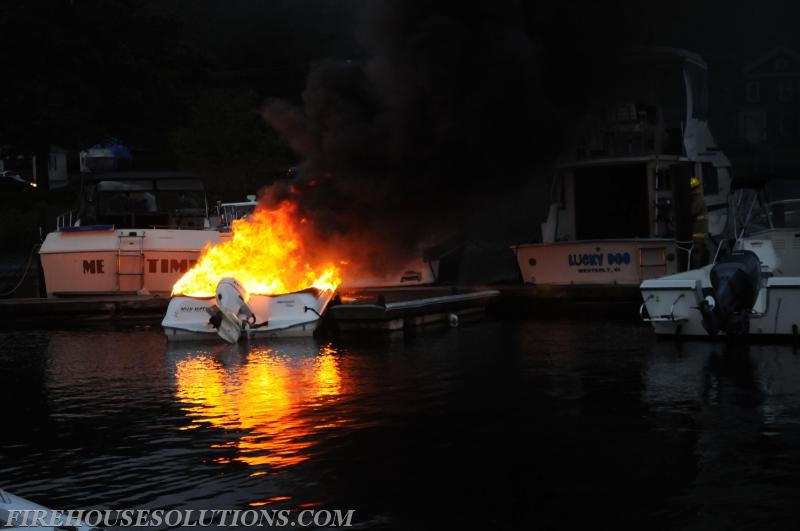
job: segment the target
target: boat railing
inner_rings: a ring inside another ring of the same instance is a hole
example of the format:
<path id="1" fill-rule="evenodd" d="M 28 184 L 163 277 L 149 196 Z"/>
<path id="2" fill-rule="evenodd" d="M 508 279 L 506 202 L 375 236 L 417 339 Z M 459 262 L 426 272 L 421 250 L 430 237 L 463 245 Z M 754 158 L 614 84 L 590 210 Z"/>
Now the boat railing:
<path id="1" fill-rule="evenodd" d="M 58 215 L 56 221 L 57 226 L 56 227 L 57 229 L 61 229 L 65 227 L 71 227 L 78 221 L 77 210 L 69 210 Z"/>
<path id="2" fill-rule="evenodd" d="M 675 242 L 677 251 L 686 253 L 686 270 L 691 269 L 692 254 L 694 250 L 695 244 L 694 240 L 677 240 L 676 238 Z"/>

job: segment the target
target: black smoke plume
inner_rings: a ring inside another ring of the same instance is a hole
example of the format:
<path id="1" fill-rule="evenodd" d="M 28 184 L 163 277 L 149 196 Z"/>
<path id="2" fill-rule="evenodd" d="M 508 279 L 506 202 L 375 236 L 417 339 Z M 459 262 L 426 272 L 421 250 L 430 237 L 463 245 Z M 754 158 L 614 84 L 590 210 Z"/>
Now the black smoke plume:
<path id="1" fill-rule="evenodd" d="M 510 199 L 521 192 L 535 165 L 553 155 L 553 113 L 543 93 L 537 48 L 525 29 L 523 13 L 515 1 L 475 2 L 391 0 L 365 3 L 360 35 L 365 57 L 351 60 L 328 60 L 313 66 L 308 76 L 302 108 L 280 101 L 270 101 L 262 112 L 267 122 L 287 138 L 292 149 L 303 158 L 291 178 L 261 191 L 267 203 L 294 198 L 322 238 L 332 242 L 357 241 L 369 254 L 358 258 L 376 266 L 404 255 L 419 255 L 420 246 L 455 236 L 491 231 L 496 219 L 506 219 Z"/>

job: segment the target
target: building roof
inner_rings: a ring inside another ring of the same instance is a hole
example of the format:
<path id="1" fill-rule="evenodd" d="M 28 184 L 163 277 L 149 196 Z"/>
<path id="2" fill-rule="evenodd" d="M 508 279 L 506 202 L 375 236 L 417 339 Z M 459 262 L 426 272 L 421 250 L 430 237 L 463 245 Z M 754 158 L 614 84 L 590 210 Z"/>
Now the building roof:
<path id="1" fill-rule="evenodd" d="M 775 68 L 764 68 L 772 61 L 779 58 L 784 57 L 792 63 L 792 67 L 787 69 L 786 72 L 798 72 L 800 69 L 800 53 L 784 45 L 778 45 L 743 68 L 743 72 L 747 75 L 763 73 L 773 73 Z"/>

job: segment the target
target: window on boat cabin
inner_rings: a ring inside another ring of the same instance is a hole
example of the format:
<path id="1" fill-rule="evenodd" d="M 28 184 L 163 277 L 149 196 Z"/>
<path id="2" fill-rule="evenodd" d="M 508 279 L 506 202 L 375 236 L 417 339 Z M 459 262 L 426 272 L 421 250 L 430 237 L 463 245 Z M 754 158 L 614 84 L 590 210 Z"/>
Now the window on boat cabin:
<path id="1" fill-rule="evenodd" d="M 700 120 L 705 120 L 708 116 L 708 94 L 707 71 L 704 67 L 690 63 L 685 64 L 686 75 L 688 80 L 693 102 L 692 116 Z"/>
<path id="2" fill-rule="evenodd" d="M 687 110 L 686 106 L 687 88 L 681 66 L 677 65 L 661 65 L 650 74 L 646 102 L 655 106 L 663 127 L 660 150 L 667 154 L 679 154 L 683 152 L 682 130 L 686 117 Z"/>
<path id="3" fill-rule="evenodd" d="M 201 179 L 165 179 L 157 182 L 158 194 L 162 210 L 173 212 L 184 211 L 184 212 L 202 210 L 202 213 L 196 212 L 205 216 L 206 203 L 205 186 Z"/>
<path id="4" fill-rule="evenodd" d="M 773 227 L 778 228 L 800 228 L 800 201 L 790 201 L 783 201 L 770 205 L 770 219 Z"/>
<path id="5" fill-rule="evenodd" d="M 703 195 L 715 195 L 719 193 L 719 178 L 717 168 L 710 163 L 703 163 L 701 167 L 702 174 L 701 178 L 703 186 Z"/>
<path id="6" fill-rule="evenodd" d="M 96 186 L 96 200 L 99 211 L 103 214 L 111 214 L 127 212 L 146 212 L 151 208 L 155 208 L 155 199 L 152 193 L 152 184 L 147 181 L 99 181 Z"/>
<path id="7" fill-rule="evenodd" d="M 668 168 L 660 168 L 656 173 L 656 191 L 667 191 L 672 189 L 671 181 L 671 177 Z"/>
<path id="8" fill-rule="evenodd" d="M 800 182 L 793 179 L 773 179 L 766 183 L 762 192 L 763 202 L 768 218 L 768 223 L 762 223 L 777 228 L 800 228 L 800 192 Z"/>
<path id="9" fill-rule="evenodd" d="M 130 210 L 136 212 L 155 212 L 158 210 L 156 202 L 156 198 L 154 194 L 150 192 L 131 192 L 129 198 Z"/>
<path id="10" fill-rule="evenodd" d="M 254 212 L 255 205 L 226 205 L 224 208 L 224 214 L 227 225 L 231 225 L 232 221 L 245 218 Z"/>
<path id="11" fill-rule="evenodd" d="M 626 238 L 650 236 L 650 228 L 647 169 L 644 164 L 623 164 L 615 165 L 579 168 L 574 171 L 574 204 L 576 231 L 576 239 Z"/>
<path id="12" fill-rule="evenodd" d="M 205 210 L 205 196 L 200 192 L 189 190 L 185 190 L 177 191 L 171 190 L 169 191 L 161 191 L 159 194 L 160 203 L 162 210 L 169 211 Z"/>

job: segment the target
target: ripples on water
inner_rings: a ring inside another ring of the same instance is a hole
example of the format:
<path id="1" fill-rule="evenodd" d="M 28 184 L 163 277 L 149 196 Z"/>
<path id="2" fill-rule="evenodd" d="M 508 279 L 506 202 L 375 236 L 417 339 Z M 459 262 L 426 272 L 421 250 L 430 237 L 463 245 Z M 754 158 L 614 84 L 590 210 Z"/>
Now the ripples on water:
<path id="1" fill-rule="evenodd" d="M 167 344 L 159 329 L 138 330 L 0 333 L 1 398 L 5 412 L 0 441 L 0 486 L 55 508 L 162 509 L 326 508 L 356 511 L 354 521 L 361 528 L 441 529 L 455 526 L 561 528 L 585 525 L 665 529 L 784 528 L 797 519 L 795 478 L 800 466 L 800 360 L 789 347 L 761 345 L 731 347 L 710 343 L 656 341 L 648 329 L 624 322 L 548 321 L 488 322 L 391 338 L 370 336 L 326 344 L 308 339 L 230 346 L 211 344 Z"/>

